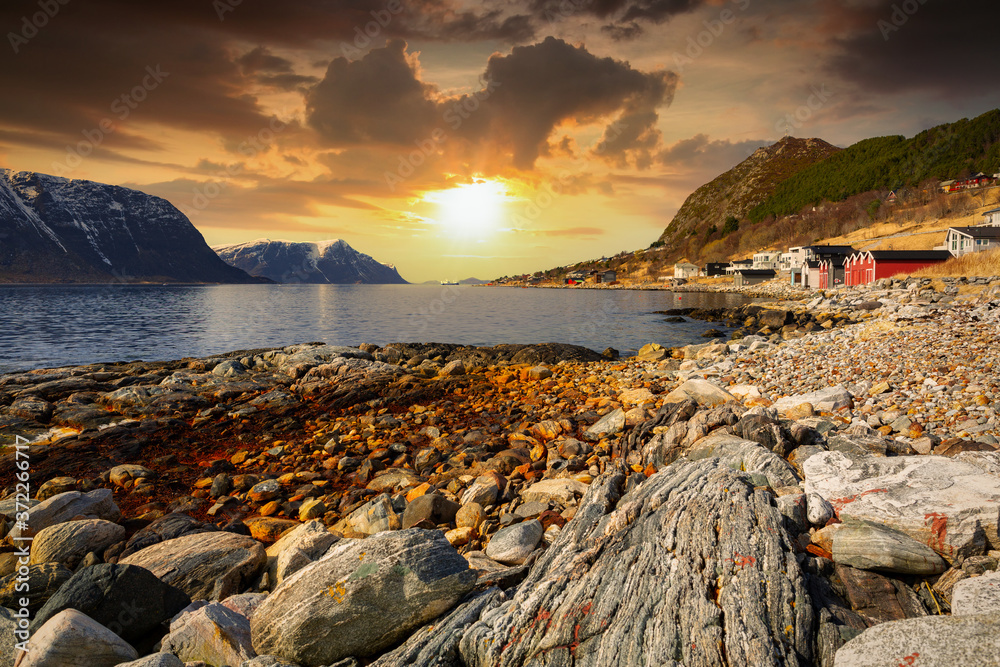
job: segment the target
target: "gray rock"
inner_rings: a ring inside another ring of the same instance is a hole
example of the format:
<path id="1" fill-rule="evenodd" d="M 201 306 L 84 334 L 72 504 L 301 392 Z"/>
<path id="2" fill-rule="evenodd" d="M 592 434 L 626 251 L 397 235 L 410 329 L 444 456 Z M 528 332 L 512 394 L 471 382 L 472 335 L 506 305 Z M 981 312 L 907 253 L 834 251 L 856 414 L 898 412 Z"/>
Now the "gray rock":
<path id="1" fill-rule="evenodd" d="M 439 372 L 439 375 L 444 376 L 457 376 L 466 374 L 466 369 L 462 360 L 454 360 L 444 365 Z"/>
<path id="2" fill-rule="evenodd" d="M 952 613 L 956 616 L 963 616 L 979 614 L 990 614 L 1000 617 L 1000 571 L 993 571 L 980 576 L 962 580 L 954 585 L 951 600 Z"/>
<path id="3" fill-rule="evenodd" d="M 626 481 L 634 474 L 621 462 L 593 482 L 575 516 L 548 550 L 543 552 L 511 600 L 487 612 L 465 632 L 459 646 L 462 666 L 522 665 L 628 667 L 635 665 L 812 665 L 814 613 L 793 548 L 769 493 L 756 489 L 747 475 L 713 459 L 694 462 L 678 461 L 648 479 L 637 474 L 638 483 Z"/>
<path id="4" fill-rule="evenodd" d="M 853 406 L 853 398 L 848 390 L 841 385 L 837 385 L 805 394 L 784 397 L 775 402 L 772 407 L 782 414 L 802 404 L 807 403 L 812 404 L 815 410 L 825 412 L 832 412 L 842 408 Z"/>
<path id="5" fill-rule="evenodd" d="M 109 474 L 109 478 L 112 483 L 119 487 L 123 486 L 129 481 L 135 479 L 155 477 L 155 473 L 151 470 L 141 465 L 129 464 L 125 464 L 113 467 Z"/>
<path id="6" fill-rule="evenodd" d="M 109 630 L 78 611 L 67 609 L 54 616 L 32 636 L 29 651 L 17 659 L 17 667 L 113 667 L 123 662 L 134 661 L 139 657 L 135 649 Z"/>
<path id="7" fill-rule="evenodd" d="M 664 399 L 664 404 L 677 403 L 682 403 L 688 400 L 693 400 L 700 406 L 714 407 L 729 402 L 740 402 L 737 398 L 722 388 L 706 380 L 698 378 L 693 378 L 685 382 L 679 387 L 667 395 Z"/>
<path id="8" fill-rule="evenodd" d="M 834 562 L 849 565 L 856 568 L 927 576 L 941 573 L 947 569 L 947 564 L 934 550 L 899 531 L 873 523 L 848 521 L 834 534 L 832 553 Z"/>
<path id="9" fill-rule="evenodd" d="M 211 665 L 237 665 L 256 656 L 251 643 L 250 621 L 244 616 L 217 602 L 213 602 L 192 612 L 184 614 L 171 624 L 169 634 L 162 639 L 162 651 L 172 653 L 185 662 L 202 661 Z"/>
<path id="10" fill-rule="evenodd" d="M 494 504 L 498 501 L 503 489 L 499 486 L 497 475 L 481 475 L 466 490 L 462 495 L 460 499 L 460 504 L 464 506 L 471 503 L 475 503 L 483 507 Z"/>
<path id="11" fill-rule="evenodd" d="M 956 557 L 983 554 L 989 545 L 995 549 L 1000 547 L 997 531 L 1000 520 L 1000 478 L 968 463 L 940 456 L 904 456 L 884 458 L 865 455 L 850 455 L 839 452 L 827 452 L 810 457 L 804 464 L 806 493 L 818 493 L 831 503 L 841 520 L 854 519 L 888 526 L 900 530 L 921 543 L 930 547 L 951 563 Z"/>
<path id="12" fill-rule="evenodd" d="M 240 663 L 239 667 L 299 667 L 298 664 L 284 661 L 274 656 L 259 656 L 252 659 Z"/>
<path id="13" fill-rule="evenodd" d="M 144 657 L 134 661 L 119 664 L 115 667 L 184 667 L 184 663 L 178 658 L 172 654 L 168 653 L 156 653 Z"/>
<path id="14" fill-rule="evenodd" d="M 339 538 L 329 531 L 322 522 L 315 520 L 303 524 L 288 532 L 266 550 L 268 561 L 267 568 L 269 585 L 273 588 L 278 585 L 286 578 L 303 567 L 321 558 Z"/>
<path id="15" fill-rule="evenodd" d="M 61 562 L 71 569 L 76 567 L 84 556 L 91 552 L 101 553 L 107 547 L 126 538 L 126 530 L 120 525 L 100 519 L 87 519 L 89 520 L 71 521 L 50 526 L 39 531 L 31 544 L 30 563 L 37 564 L 51 562 Z"/>
<path id="16" fill-rule="evenodd" d="M 158 543 L 122 559 L 119 563 L 135 565 L 146 568 L 163 581 L 180 589 L 194 599 L 219 600 L 241 591 L 266 567 L 267 557 L 263 546 L 253 538 L 226 532 L 192 534 Z"/>
<path id="17" fill-rule="evenodd" d="M 485 551 L 486 555 L 493 560 L 508 565 L 518 565 L 523 563 L 530 555 L 538 545 L 544 533 L 543 525 L 537 520 L 531 520 L 503 528 L 492 536 Z"/>
<path id="18" fill-rule="evenodd" d="M 843 646 L 836 654 L 835 667 L 884 667 L 900 665 L 918 667 L 951 667 L 961 665 L 996 665 L 1000 649 L 1000 618 L 993 614 L 970 616 L 932 616 L 888 622 L 869 628 Z"/>
<path id="19" fill-rule="evenodd" d="M 56 495 L 28 509 L 28 529 L 23 531 L 16 528 L 10 532 L 7 538 L 10 543 L 16 544 L 16 538 L 34 536 L 44 528 L 68 521 L 78 516 L 103 519 L 114 522 L 121 518 L 121 512 L 114 501 L 111 489 L 98 489 L 85 493 L 70 491 Z"/>
<path id="20" fill-rule="evenodd" d="M 402 526 L 401 517 L 397 514 L 389 494 L 381 494 L 356 510 L 349 516 L 341 522 L 356 533 L 363 535 L 373 535 L 380 532 L 392 530 L 399 530 Z"/>
<path id="21" fill-rule="evenodd" d="M 699 460 L 707 458 L 718 458 L 731 468 L 751 473 L 758 473 L 762 478 L 762 482 L 774 488 L 778 488 L 798 485 L 800 480 L 791 465 L 781 457 L 757 443 L 724 433 L 715 433 L 698 441 L 687 455 L 688 460 Z"/>
<path id="22" fill-rule="evenodd" d="M 24 586 L 30 592 L 28 608 L 31 614 L 35 614 L 60 587 L 71 578 L 73 572 L 61 563 L 46 563 L 44 564 L 29 565 L 26 583 L 16 572 L 0 580 L 0 606 L 11 608 L 19 607 L 18 601 L 24 596 Z"/>
<path id="23" fill-rule="evenodd" d="M 473 587 L 476 575 L 439 532 L 411 529 L 384 533 L 361 541 L 344 541 L 333 546 L 324 558 L 298 571 L 283 582 L 258 609 L 252 620 L 254 649 L 261 655 L 272 655 L 310 667 L 328 664 L 352 656 L 362 657 L 375 655 L 404 638 L 413 630 L 444 613 Z"/>
<path id="24" fill-rule="evenodd" d="M 453 522 L 456 514 L 462 505 L 435 493 L 429 493 L 418 497 L 408 503 L 402 517 L 402 528 L 407 529 L 423 523 L 420 527 L 433 528 L 440 524 L 448 524 Z"/>
<path id="25" fill-rule="evenodd" d="M 461 665 L 458 654 L 458 645 L 466 629 L 479 619 L 484 612 L 494 609 L 509 598 L 497 588 L 490 588 L 470 596 L 446 616 L 416 631 L 399 647 L 379 657 L 370 667 L 410 667 L 420 665 Z"/>
<path id="26" fill-rule="evenodd" d="M 625 413 L 620 407 L 607 414 L 585 431 L 584 436 L 587 440 L 596 441 L 613 434 L 621 432 L 625 428 L 626 422 Z"/>
<path id="27" fill-rule="evenodd" d="M 201 522 L 183 513 L 171 513 L 155 520 L 147 526 L 139 530 L 127 541 L 124 549 L 119 557 L 124 558 L 145 548 L 161 542 L 191 534 L 213 532 L 217 530 L 215 526 Z"/>
<path id="28" fill-rule="evenodd" d="M 64 609 L 76 609 L 128 641 L 138 641 L 161 623 L 169 619 L 191 602 L 190 598 L 182 591 L 161 581 L 149 571 L 140 567 L 129 565 L 98 564 L 78 571 L 40 609 L 33 622 L 33 628 L 38 628 Z"/>
<path id="29" fill-rule="evenodd" d="M 539 502 L 546 503 L 554 501 L 567 505 L 573 504 L 586 493 L 588 485 L 573 479 L 560 478 L 544 480 L 535 483 L 520 493 L 522 500 L 527 503 L 532 502 Z"/>
<path id="30" fill-rule="evenodd" d="M 815 493 L 807 494 L 807 517 L 810 524 L 821 527 L 825 526 L 834 516 L 834 508 L 827 500 L 820 495 Z"/>

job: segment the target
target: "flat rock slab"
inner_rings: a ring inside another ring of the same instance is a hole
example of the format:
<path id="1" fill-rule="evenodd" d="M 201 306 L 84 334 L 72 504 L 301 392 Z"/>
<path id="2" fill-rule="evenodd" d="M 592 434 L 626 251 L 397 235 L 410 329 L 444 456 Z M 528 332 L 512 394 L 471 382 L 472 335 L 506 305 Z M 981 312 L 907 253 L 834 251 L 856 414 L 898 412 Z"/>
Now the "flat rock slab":
<path id="1" fill-rule="evenodd" d="M 951 563 L 956 557 L 984 553 L 988 543 L 992 549 L 1000 548 L 997 531 L 1000 518 L 1000 478 L 974 465 L 945 457 L 931 456 L 909 456 L 885 458 L 837 452 L 825 452 L 811 457 L 803 463 L 806 493 L 818 493 L 830 503 L 841 520 L 855 519 L 882 524 L 899 530 L 931 548 Z"/>
<path id="2" fill-rule="evenodd" d="M 193 599 L 219 600 L 241 591 L 266 566 L 267 556 L 264 547 L 252 538 L 225 532 L 212 532 L 192 534 L 158 543 L 139 551 L 120 561 L 122 565 L 135 565 L 146 568 L 163 581 L 183 591 Z"/>
<path id="3" fill-rule="evenodd" d="M 724 389 L 706 380 L 695 378 L 685 382 L 676 389 L 667 395 L 664 399 L 664 404 L 677 403 L 682 403 L 688 400 L 694 400 L 699 406 L 712 407 L 729 402 L 739 402 L 737 398 Z"/>
<path id="4" fill-rule="evenodd" d="M 944 560 L 928 546 L 899 531 L 877 524 L 854 521 L 840 525 L 844 526 L 834 534 L 832 548 L 833 562 L 849 565 L 856 568 L 926 576 L 944 572 L 947 566 Z"/>
<path id="5" fill-rule="evenodd" d="M 931 616 L 885 623 L 869 628 L 839 649 L 836 654 L 835 667 L 925 667 L 990 666 L 1000 664 L 1000 618 L 993 614 L 970 616 Z"/>
<path id="6" fill-rule="evenodd" d="M 811 404 L 816 411 L 830 412 L 853 405 L 853 398 L 849 391 L 842 386 L 838 385 L 808 393 L 785 397 L 778 400 L 771 406 L 779 412 L 783 414 L 805 403 Z"/>
<path id="7" fill-rule="evenodd" d="M 588 486 L 581 482 L 571 479 L 547 479 L 533 484 L 521 493 L 522 500 L 526 503 L 533 502 L 547 502 L 555 500 L 564 504 L 570 504 L 586 493 Z"/>
<path id="8" fill-rule="evenodd" d="M 974 577 L 960 581 L 954 586 L 951 600 L 952 612 L 955 616 L 959 616 L 990 613 L 1000 618 L 1000 572 L 990 572 L 978 577 Z"/>
<path id="9" fill-rule="evenodd" d="M 538 560 L 511 600 L 483 613 L 482 618 L 465 632 L 460 644 L 461 665 L 485 667 L 534 665 L 624 667 L 638 665 L 735 665 L 812 665 L 814 611 L 794 551 L 769 493 L 755 489 L 748 476 L 713 459 L 696 462 L 678 462 L 647 479 L 623 496 L 629 472 L 622 463 L 593 482 L 574 519 Z"/>

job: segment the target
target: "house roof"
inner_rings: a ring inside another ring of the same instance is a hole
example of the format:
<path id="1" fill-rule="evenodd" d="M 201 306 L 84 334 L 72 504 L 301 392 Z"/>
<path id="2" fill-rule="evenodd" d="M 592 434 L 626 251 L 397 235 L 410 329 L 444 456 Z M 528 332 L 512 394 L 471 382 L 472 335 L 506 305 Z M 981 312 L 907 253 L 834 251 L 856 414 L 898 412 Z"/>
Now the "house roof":
<path id="1" fill-rule="evenodd" d="M 995 213 L 1000 213 L 1000 208 L 997 208 L 986 211 L 981 215 L 986 216 Z"/>
<path id="2" fill-rule="evenodd" d="M 765 276 L 772 277 L 776 275 L 776 272 L 773 270 L 751 269 L 740 269 L 735 272 L 745 276 Z"/>
<path id="3" fill-rule="evenodd" d="M 948 231 L 954 231 L 974 239 L 983 239 L 987 238 L 996 239 L 1000 239 L 1000 227 L 991 227 L 985 226 L 983 227 L 952 227 Z"/>
<path id="4" fill-rule="evenodd" d="M 817 260 L 809 260 L 805 263 L 810 269 L 819 268 L 822 263 L 821 261 Z"/>
<path id="5" fill-rule="evenodd" d="M 730 263 L 733 265 L 749 265 L 753 264 L 753 260 L 751 259 L 745 259 L 741 260 L 734 260 Z"/>
<path id="6" fill-rule="evenodd" d="M 814 245 L 806 247 L 817 254 L 836 255 L 853 254 L 855 250 L 852 246 L 846 245 Z"/>
<path id="7" fill-rule="evenodd" d="M 883 251 L 870 251 L 869 253 L 874 259 L 879 260 L 945 260 L 952 256 L 950 252 L 946 250 L 937 251 L 933 250 L 885 250 Z"/>

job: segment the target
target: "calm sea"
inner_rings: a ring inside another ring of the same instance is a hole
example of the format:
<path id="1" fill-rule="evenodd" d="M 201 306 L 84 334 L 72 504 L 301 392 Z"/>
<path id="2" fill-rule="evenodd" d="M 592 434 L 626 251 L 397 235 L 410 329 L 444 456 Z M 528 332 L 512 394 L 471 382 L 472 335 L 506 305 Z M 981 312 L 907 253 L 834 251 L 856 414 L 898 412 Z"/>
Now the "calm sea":
<path id="1" fill-rule="evenodd" d="M 649 341 L 671 346 L 705 341 L 699 336 L 713 325 L 705 322 L 667 323 L 655 311 L 676 307 L 708 307 L 737 306 L 747 301 L 739 295 L 624 291 L 425 286 L 311 285 L 141 286 L 0 286 L 0 372 L 98 362 L 132 360 L 160 360 L 205 356 L 240 349 L 278 346 L 315 341 L 344 345 L 399 342 L 442 342 L 480 345 L 557 342 L 581 345 L 599 351 L 610 346 L 629 356 Z"/>

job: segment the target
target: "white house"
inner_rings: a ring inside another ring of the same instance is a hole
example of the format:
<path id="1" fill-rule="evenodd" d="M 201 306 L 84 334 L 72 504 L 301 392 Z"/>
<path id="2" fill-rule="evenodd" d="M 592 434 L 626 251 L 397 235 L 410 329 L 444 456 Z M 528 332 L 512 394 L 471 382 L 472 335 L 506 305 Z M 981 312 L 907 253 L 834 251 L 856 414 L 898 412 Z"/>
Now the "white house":
<path id="1" fill-rule="evenodd" d="M 687 279 L 697 277 L 699 276 L 700 270 L 698 266 L 690 263 L 683 263 L 675 264 L 674 271 L 674 278 L 681 279 Z"/>
<path id="2" fill-rule="evenodd" d="M 753 255 L 753 259 L 752 270 L 777 270 L 780 262 L 781 253 L 777 252 L 761 252 Z"/>
<path id="3" fill-rule="evenodd" d="M 1000 226 L 1000 207 L 983 213 L 984 220 L 981 226 Z"/>
<path id="4" fill-rule="evenodd" d="M 968 253 L 984 251 L 1000 247 L 1000 225 L 995 226 L 959 227 L 949 228 L 946 238 L 945 248 L 954 256 L 959 257 Z"/>

